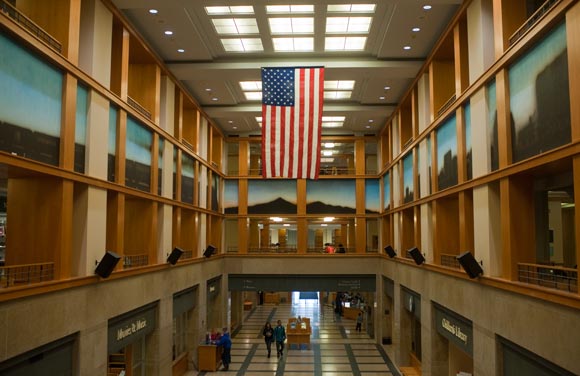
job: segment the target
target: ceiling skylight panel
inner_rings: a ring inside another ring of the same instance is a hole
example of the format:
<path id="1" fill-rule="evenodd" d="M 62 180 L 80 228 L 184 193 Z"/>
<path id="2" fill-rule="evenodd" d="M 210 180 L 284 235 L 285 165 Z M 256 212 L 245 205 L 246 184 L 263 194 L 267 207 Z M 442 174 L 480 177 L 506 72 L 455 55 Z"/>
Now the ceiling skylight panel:
<path id="1" fill-rule="evenodd" d="M 292 52 L 299 51 L 313 51 L 313 38 L 273 38 L 274 51 L 279 51 Z"/>
<path id="2" fill-rule="evenodd" d="M 262 100 L 262 92 L 245 92 L 244 94 L 247 100 L 254 100 L 258 101 Z"/>
<path id="3" fill-rule="evenodd" d="M 347 50 L 352 51 L 358 51 L 363 50 L 366 42 L 367 37 L 325 37 L 325 51 L 343 51 Z"/>
<path id="4" fill-rule="evenodd" d="M 262 82 L 260 81 L 241 81 L 240 83 L 240 87 L 241 87 L 243 91 L 258 91 L 262 90 Z"/>
<path id="5" fill-rule="evenodd" d="M 376 4 L 332 4 L 327 6 L 327 11 L 330 13 L 350 13 L 354 12 L 367 13 L 375 13 Z"/>
<path id="6" fill-rule="evenodd" d="M 207 15 L 221 15 L 242 14 L 254 14 L 253 6 L 207 6 L 205 8 Z"/>
<path id="7" fill-rule="evenodd" d="M 345 120 L 345 116 L 323 116 L 322 118 L 322 122 L 328 122 L 337 121 L 342 122 Z"/>
<path id="8" fill-rule="evenodd" d="M 259 32 L 257 24 L 255 19 L 251 18 L 222 18 L 218 19 L 211 19 L 218 34 L 222 35 L 227 34 L 258 34 Z"/>
<path id="9" fill-rule="evenodd" d="M 369 17 L 328 17 L 326 21 L 326 33 L 368 33 L 370 28 L 370 24 L 373 18 Z"/>
<path id="10" fill-rule="evenodd" d="M 314 25 L 313 18 L 309 17 L 302 17 L 298 18 L 270 18 L 269 20 L 271 32 L 273 34 L 312 34 L 314 31 Z"/>
<path id="11" fill-rule="evenodd" d="M 329 80 L 324 82 L 324 89 L 327 90 L 335 89 L 336 90 L 352 90 L 354 87 L 355 81 L 353 80 Z"/>
<path id="12" fill-rule="evenodd" d="M 226 52 L 258 52 L 263 51 L 263 46 L 260 38 L 246 38 L 244 39 L 221 39 L 221 42 Z"/>
<path id="13" fill-rule="evenodd" d="M 281 14 L 302 13 L 314 13 L 314 5 L 267 5 L 266 10 L 268 14 Z"/>
<path id="14" fill-rule="evenodd" d="M 349 91 L 324 91 L 324 98 L 327 99 L 331 100 L 350 99 L 353 92 Z"/>

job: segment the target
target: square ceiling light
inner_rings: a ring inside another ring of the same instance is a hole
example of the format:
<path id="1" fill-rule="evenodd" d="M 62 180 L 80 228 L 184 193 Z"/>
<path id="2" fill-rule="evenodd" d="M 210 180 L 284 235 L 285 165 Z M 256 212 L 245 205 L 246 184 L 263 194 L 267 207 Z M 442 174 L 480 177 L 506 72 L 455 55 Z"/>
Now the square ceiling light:
<path id="1" fill-rule="evenodd" d="M 221 39 L 221 42 L 226 52 L 263 52 L 263 47 L 262 42 L 260 38 L 236 38 L 232 39 Z"/>
<path id="2" fill-rule="evenodd" d="M 324 84 L 324 89 L 327 90 L 351 90 L 354 88 L 355 80 L 330 80 L 326 81 L 325 79 Z"/>
<path id="3" fill-rule="evenodd" d="M 324 91 L 324 99 L 334 100 L 349 99 L 350 99 L 352 95 L 352 91 Z"/>
<path id="4" fill-rule="evenodd" d="M 212 19 L 212 23 L 213 23 L 217 33 L 221 35 L 228 34 L 238 35 L 245 34 L 259 34 L 259 30 L 257 24 L 256 19 L 252 18 L 218 18 Z"/>
<path id="5" fill-rule="evenodd" d="M 296 52 L 313 51 L 313 45 L 314 39 L 310 37 L 294 38 L 284 38 L 280 37 L 278 38 L 273 38 L 274 50 L 280 52 Z"/>
<path id="6" fill-rule="evenodd" d="M 207 15 L 221 15 L 242 14 L 254 14 L 253 6 L 207 6 L 205 8 Z"/>
<path id="7" fill-rule="evenodd" d="M 277 34 L 312 34 L 314 31 L 314 19 L 311 17 L 294 17 L 290 18 L 269 18 L 270 29 L 272 34 L 276 35 Z"/>
<path id="8" fill-rule="evenodd" d="M 262 82 L 260 81 L 240 81 L 240 86 L 243 91 L 261 91 L 262 89 Z"/>
<path id="9" fill-rule="evenodd" d="M 261 101 L 262 99 L 262 92 L 244 92 L 244 94 L 246 98 L 246 100 L 255 101 Z"/>

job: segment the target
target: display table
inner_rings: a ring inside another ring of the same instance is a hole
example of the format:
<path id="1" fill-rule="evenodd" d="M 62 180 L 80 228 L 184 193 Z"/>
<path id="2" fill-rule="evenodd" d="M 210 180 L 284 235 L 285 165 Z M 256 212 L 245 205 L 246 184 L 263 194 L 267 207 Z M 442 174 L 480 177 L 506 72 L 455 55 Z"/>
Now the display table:
<path id="1" fill-rule="evenodd" d="M 342 316 L 347 319 L 349 319 L 356 320 L 358 316 L 359 313 L 364 313 L 360 308 L 344 307 L 343 308 Z"/>
<path id="2" fill-rule="evenodd" d="M 221 364 L 221 358 L 222 348 L 215 345 L 200 344 L 198 348 L 198 371 L 209 371 L 214 372 L 218 370 Z"/>
<path id="3" fill-rule="evenodd" d="M 245 302 L 244 303 L 244 311 L 247 311 L 252 310 L 253 304 L 251 301 L 247 301 Z"/>
<path id="4" fill-rule="evenodd" d="M 302 344 L 306 345 L 307 348 L 310 349 L 310 339 L 312 331 L 310 324 L 310 320 L 307 318 L 303 318 L 303 322 L 299 324 L 297 323 L 295 318 L 291 318 L 288 324 L 286 329 L 287 343 L 289 350 L 292 344 L 296 344 L 299 349 Z"/>

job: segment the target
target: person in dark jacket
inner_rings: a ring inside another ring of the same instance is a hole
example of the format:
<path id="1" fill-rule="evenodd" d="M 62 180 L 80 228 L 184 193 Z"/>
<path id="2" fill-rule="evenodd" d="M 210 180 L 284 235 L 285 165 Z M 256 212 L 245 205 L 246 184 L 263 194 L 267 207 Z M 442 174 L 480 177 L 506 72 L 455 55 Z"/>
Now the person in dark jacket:
<path id="1" fill-rule="evenodd" d="M 274 339 L 274 330 L 271 325 L 270 322 L 266 322 L 265 326 L 264 326 L 262 334 L 263 334 L 266 345 L 267 351 L 267 357 L 270 358 L 272 341 L 273 343 Z"/>
<path id="2" fill-rule="evenodd" d="M 223 346 L 222 358 L 222 362 L 224 367 L 223 370 L 228 371 L 231 360 L 231 352 L 232 342 L 227 328 L 223 328 L 223 334 L 221 338 L 215 343 L 218 346 Z"/>
<path id="3" fill-rule="evenodd" d="M 277 354 L 278 358 L 282 357 L 283 355 L 284 346 L 284 342 L 286 339 L 285 328 L 281 325 L 281 320 L 277 320 L 277 325 L 274 329 L 274 339 L 276 342 Z"/>

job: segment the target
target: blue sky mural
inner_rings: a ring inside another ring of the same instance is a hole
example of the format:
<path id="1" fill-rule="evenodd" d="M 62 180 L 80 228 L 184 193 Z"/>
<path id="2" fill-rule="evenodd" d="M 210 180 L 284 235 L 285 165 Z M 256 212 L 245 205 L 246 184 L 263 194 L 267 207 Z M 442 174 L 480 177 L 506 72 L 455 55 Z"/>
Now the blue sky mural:
<path id="1" fill-rule="evenodd" d="M 307 180 L 307 213 L 352 213 L 356 212 L 356 187 L 354 179 L 325 180 Z M 315 208 L 313 204 L 320 203 L 322 204 L 320 208 Z"/>
<path id="2" fill-rule="evenodd" d="M 387 172 L 383 177 L 383 185 L 384 189 L 383 194 L 383 201 L 384 209 L 386 210 L 390 209 L 390 172 Z"/>
<path id="3" fill-rule="evenodd" d="M 379 213 L 380 211 L 380 185 L 378 179 L 365 179 L 365 206 L 366 212 Z"/>

